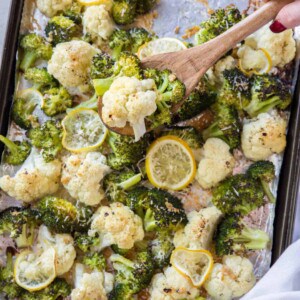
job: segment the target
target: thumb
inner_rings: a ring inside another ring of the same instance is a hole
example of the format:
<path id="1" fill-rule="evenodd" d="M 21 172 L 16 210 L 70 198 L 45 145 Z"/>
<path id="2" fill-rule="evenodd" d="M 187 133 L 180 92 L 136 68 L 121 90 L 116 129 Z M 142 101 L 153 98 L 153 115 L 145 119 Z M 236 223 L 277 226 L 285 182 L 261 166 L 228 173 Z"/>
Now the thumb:
<path id="1" fill-rule="evenodd" d="M 279 13 L 276 18 L 276 19 L 270 27 L 270 28 L 274 33 L 278 33 L 290 28 L 293 28 L 299 25 L 300 25 L 300 2 L 299 0 L 285 6 Z"/>

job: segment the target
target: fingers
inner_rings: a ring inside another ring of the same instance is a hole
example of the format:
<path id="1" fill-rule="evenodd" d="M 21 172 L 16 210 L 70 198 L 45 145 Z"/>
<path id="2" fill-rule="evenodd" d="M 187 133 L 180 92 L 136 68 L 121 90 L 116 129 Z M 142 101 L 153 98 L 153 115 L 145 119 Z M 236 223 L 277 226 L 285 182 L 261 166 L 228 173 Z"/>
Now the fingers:
<path id="1" fill-rule="evenodd" d="M 298 0 L 285 6 L 279 13 L 274 22 L 270 27 L 271 30 L 275 33 L 279 33 L 289 28 L 293 28 L 300 25 L 300 1 Z"/>

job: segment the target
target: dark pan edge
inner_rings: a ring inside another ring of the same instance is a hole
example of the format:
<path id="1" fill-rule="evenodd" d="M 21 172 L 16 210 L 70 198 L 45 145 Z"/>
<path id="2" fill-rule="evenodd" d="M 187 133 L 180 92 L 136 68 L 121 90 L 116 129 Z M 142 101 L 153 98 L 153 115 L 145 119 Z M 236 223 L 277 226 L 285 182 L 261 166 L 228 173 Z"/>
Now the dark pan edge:
<path id="1" fill-rule="evenodd" d="M 275 262 L 288 246 L 292 243 L 298 193 L 300 177 L 300 72 L 298 72 L 298 76 L 296 90 L 295 88 L 293 103 L 291 109 L 291 114 L 287 138 L 287 147 L 285 151 L 282 168 L 279 181 L 277 201 L 275 214 L 272 259 L 272 264 Z"/>

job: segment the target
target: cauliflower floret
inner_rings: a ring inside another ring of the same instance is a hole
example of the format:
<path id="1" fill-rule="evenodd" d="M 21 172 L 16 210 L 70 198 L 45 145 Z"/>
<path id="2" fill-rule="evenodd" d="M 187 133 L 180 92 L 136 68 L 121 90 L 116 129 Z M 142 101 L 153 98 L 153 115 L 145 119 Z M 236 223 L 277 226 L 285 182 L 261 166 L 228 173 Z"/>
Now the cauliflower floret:
<path id="1" fill-rule="evenodd" d="M 188 220 L 188 224 L 183 229 L 176 232 L 173 241 L 175 247 L 184 247 L 194 249 L 209 249 L 211 245 L 213 236 L 219 221 L 220 221 L 222 214 L 216 207 L 212 206 L 201 210 L 199 212 L 195 211 L 190 212 L 187 216 Z"/>
<path id="2" fill-rule="evenodd" d="M 275 112 L 269 113 L 262 113 L 255 119 L 250 120 L 250 122 L 244 124 L 243 129 L 241 141 L 242 147 L 243 152 L 246 158 L 250 159 L 254 161 L 265 160 L 274 153 L 281 153 L 285 149 L 286 145 L 286 135 L 287 121 L 279 115 Z"/>
<path id="3" fill-rule="evenodd" d="M 164 273 L 160 273 L 155 275 L 152 279 L 149 290 L 150 296 L 150 300 L 165 300 L 190 299 L 192 300 L 199 296 L 200 292 L 197 288 L 193 286 L 189 280 L 183 276 L 172 267 L 169 267 L 164 270 Z"/>
<path id="4" fill-rule="evenodd" d="M 56 266 L 57 276 L 60 276 L 68 272 L 72 267 L 74 263 L 76 256 L 76 252 L 74 246 L 74 241 L 71 235 L 67 234 L 58 234 L 52 235 L 49 230 L 45 225 L 40 226 L 37 241 L 37 246 L 40 250 L 45 251 L 50 247 L 54 248 L 56 252 Z"/>
<path id="5" fill-rule="evenodd" d="M 52 17 L 56 15 L 59 12 L 61 12 L 69 8 L 72 4 L 72 0 L 37 0 L 37 6 L 40 11 L 48 17 Z"/>
<path id="6" fill-rule="evenodd" d="M 91 65 L 92 57 L 99 51 L 89 44 L 83 41 L 77 40 L 72 41 L 58 44 L 53 50 L 53 54 L 48 64 L 48 72 L 54 76 L 63 86 L 69 89 L 78 87 L 83 92 L 88 89 L 89 83 L 89 72 Z"/>
<path id="7" fill-rule="evenodd" d="M 91 273 L 86 272 L 84 265 L 80 264 L 76 264 L 75 271 L 75 289 L 72 290 L 71 297 L 72 300 L 107 300 L 107 294 L 112 290 L 113 286 L 113 275 L 106 272 L 102 272 L 94 271 Z"/>
<path id="8" fill-rule="evenodd" d="M 114 23 L 104 5 L 98 6 L 92 6 L 88 7 L 84 13 L 83 18 L 83 28 L 85 34 L 90 34 L 91 38 L 98 44 L 101 45 L 104 41 L 108 39 L 114 30 Z"/>
<path id="9" fill-rule="evenodd" d="M 32 149 L 31 153 L 22 166 L 20 170 L 16 173 L 14 177 L 11 177 L 7 175 L 0 177 L 0 186 L 2 190 L 6 192 L 10 196 L 15 198 L 18 200 L 28 203 L 43 197 L 47 195 L 55 193 L 59 187 L 59 183 L 61 172 L 61 162 L 58 160 L 54 160 L 48 163 L 45 162 L 42 156 L 36 149 Z"/>
<path id="10" fill-rule="evenodd" d="M 272 66 L 283 67 L 294 59 L 296 54 L 296 43 L 293 37 L 293 30 L 291 29 L 278 34 L 273 33 L 270 29 L 268 24 L 260 29 L 256 32 L 245 39 L 245 43 L 238 51 L 238 56 L 242 58 L 245 54 L 245 47 L 251 47 L 254 51 L 262 48 L 266 50 L 270 54 L 272 61 Z M 252 62 L 248 60 L 247 61 L 243 60 L 244 67 L 248 68 L 252 65 L 254 60 L 260 59 L 257 55 L 257 53 L 251 53 L 256 54 L 251 57 Z M 264 64 L 259 67 L 262 68 L 265 64 L 265 62 L 262 63 Z M 250 62 L 249 66 L 244 64 Z"/>
<path id="11" fill-rule="evenodd" d="M 144 232 L 141 218 L 133 213 L 128 207 L 120 203 L 113 203 L 110 207 L 106 206 L 100 207 L 94 214 L 89 235 L 93 236 L 97 233 L 100 235 L 102 243 L 102 248 L 107 247 L 113 244 L 117 244 L 119 248 L 124 249 L 131 249 L 136 241 L 143 240 L 144 236 Z"/>
<path id="12" fill-rule="evenodd" d="M 73 198 L 87 205 L 92 206 L 98 205 L 104 197 L 104 191 L 100 188 L 100 183 L 104 176 L 109 173 L 110 169 L 106 164 L 106 158 L 99 152 L 92 152 L 85 154 L 78 154 L 72 155 L 65 159 L 62 170 L 62 176 L 61 181 L 64 186 Z"/>
<path id="13" fill-rule="evenodd" d="M 209 278 L 205 283 L 204 286 L 209 295 L 215 300 L 230 300 L 233 298 L 240 297 L 246 293 L 255 285 L 256 279 L 253 272 L 253 265 L 247 258 L 243 258 L 239 256 L 230 255 L 230 256 L 223 256 L 222 264 L 218 263 L 215 264 Z"/>
<path id="14" fill-rule="evenodd" d="M 109 90 L 103 95 L 103 104 L 102 115 L 104 123 L 112 127 L 124 127 L 128 121 L 133 128 L 136 141 L 137 141 L 143 136 L 146 131 L 145 122 L 144 120 L 146 116 L 149 116 L 155 112 L 157 108 L 156 101 L 158 97 L 154 80 L 150 79 L 144 80 L 139 80 L 134 77 L 119 77 L 114 81 Z"/>
<path id="15" fill-rule="evenodd" d="M 235 160 L 230 152 L 230 148 L 227 143 L 220 139 L 216 138 L 209 138 L 206 142 L 200 152 L 200 160 L 199 164 L 196 178 L 202 188 L 207 189 L 215 186 L 221 181 L 231 174 L 233 170 L 235 164 Z"/>

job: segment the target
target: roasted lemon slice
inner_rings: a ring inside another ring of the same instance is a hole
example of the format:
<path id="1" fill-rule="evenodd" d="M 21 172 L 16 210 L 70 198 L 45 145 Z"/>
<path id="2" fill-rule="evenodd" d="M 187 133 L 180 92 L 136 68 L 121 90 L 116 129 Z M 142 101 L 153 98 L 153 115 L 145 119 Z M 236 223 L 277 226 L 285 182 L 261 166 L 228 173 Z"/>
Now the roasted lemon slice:
<path id="1" fill-rule="evenodd" d="M 92 151 L 100 147 L 104 142 L 107 135 L 108 131 L 102 122 L 97 112 L 91 109 L 79 108 L 72 111 L 64 118 L 62 122 L 63 130 L 63 134 L 62 143 L 63 147 L 72 152 L 78 153 L 83 152 Z"/>
<path id="2" fill-rule="evenodd" d="M 14 277 L 17 284 L 23 288 L 31 292 L 36 291 L 43 289 L 53 282 L 56 276 L 55 259 L 56 254 L 55 249 L 50 247 L 44 252 L 39 255 L 35 254 L 33 251 L 27 250 L 24 251 L 19 254 L 15 262 L 14 269 Z"/>
<path id="3" fill-rule="evenodd" d="M 17 97 L 28 101 L 32 101 L 36 103 L 37 105 L 41 105 L 42 102 L 43 104 L 44 98 L 43 100 L 43 95 L 37 90 L 33 88 L 27 88 L 29 89 L 22 90 L 17 93 Z"/>
<path id="4" fill-rule="evenodd" d="M 147 57 L 159 54 L 167 53 L 171 52 L 175 52 L 187 49 L 187 46 L 181 41 L 175 38 L 171 38 L 165 37 L 166 38 L 162 38 L 151 41 L 141 46 L 138 51 L 137 56 L 141 59 L 143 59 Z"/>
<path id="5" fill-rule="evenodd" d="M 194 180 L 196 172 L 196 162 L 192 151 L 186 142 L 179 138 L 174 136 L 165 136 L 156 140 L 149 148 L 146 158 L 146 170 L 149 181 L 156 187 L 174 190 L 179 190 L 183 189 L 187 186 Z"/>
<path id="6" fill-rule="evenodd" d="M 171 259 L 171 263 L 174 268 L 182 275 L 191 281 L 194 286 L 198 287 L 202 286 L 207 279 L 213 267 L 213 258 L 210 252 L 202 249 L 196 250 L 178 247 L 172 252 Z"/>
<path id="7" fill-rule="evenodd" d="M 111 0 L 78 0 L 79 3 L 84 6 L 89 6 L 100 5 L 104 5 L 108 8 L 111 8 L 112 4 L 113 1 Z"/>

